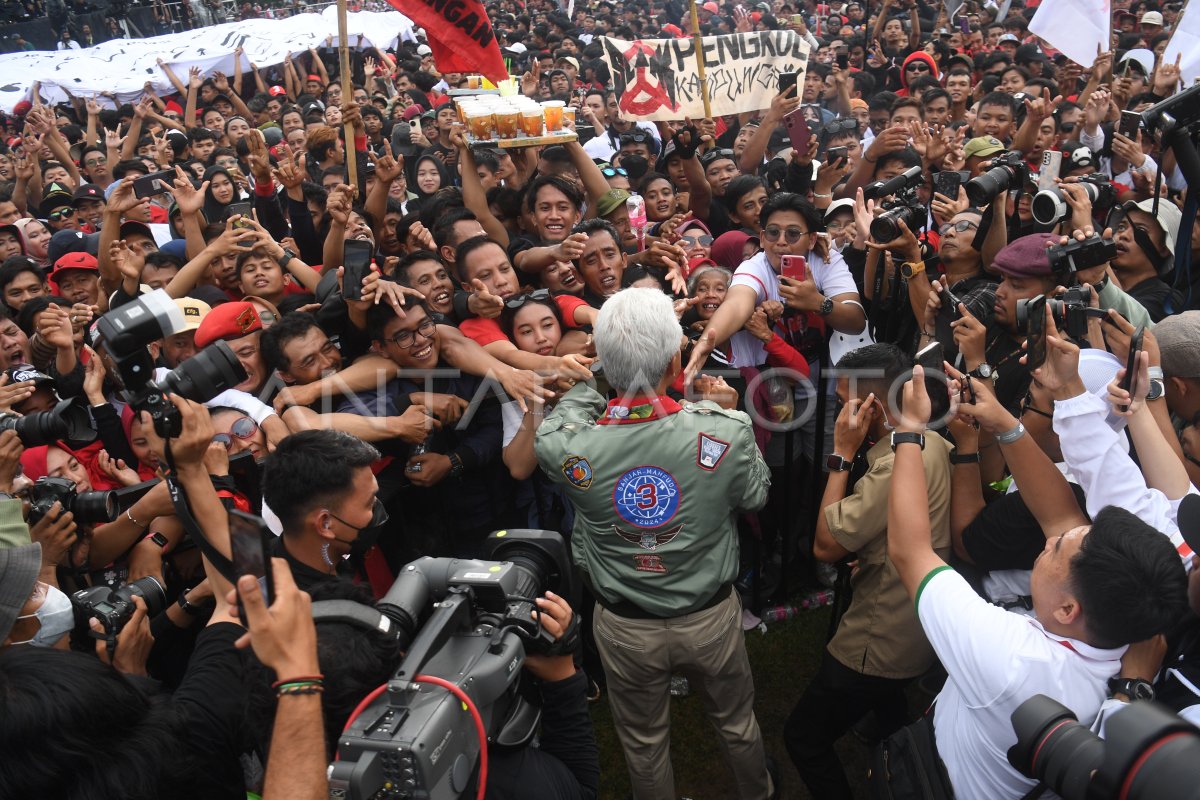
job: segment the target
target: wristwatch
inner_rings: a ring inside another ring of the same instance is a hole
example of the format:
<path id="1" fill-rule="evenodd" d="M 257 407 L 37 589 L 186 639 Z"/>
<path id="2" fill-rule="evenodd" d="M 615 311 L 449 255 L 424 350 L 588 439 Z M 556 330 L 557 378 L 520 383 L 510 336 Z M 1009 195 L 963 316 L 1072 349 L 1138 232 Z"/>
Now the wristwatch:
<path id="1" fill-rule="evenodd" d="M 160 532 L 155 532 L 145 537 L 161 548 L 165 548 L 170 542 L 167 536 Z"/>
<path id="2" fill-rule="evenodd" d="M 1159 378 L 1152 378 L 1149 383 L 1149 390 L 1145 400 L 1152 401 L 1160 399 L 1165 394 L 1165 384 L 1163 380 Z"/>
<path id="3" fill-rule="evenodd" d="M 293 259 L 297 257 L 296 253 L 288 248 L 283 248 L 283 254 L 278 258 L 278 263 L 281 269 L 286 271 L 288 263 Z"/>
<path id="4" fill-rule="evenodd" d="M 921 433 L 894 431 L 891 435 L 891 447 L 894 453 L 898 444 L 905 443 L 915 443 L 923 450 L 925 446 L 925 435 Z"/>
<path id="5" fill-rule="evenodd" d="M 994 379 L 995 371 L 993 367 L 985 362 L 980 364 L 977 368 L 968 372 L 968 374 L 972 377 L 980 379 Z"/>
<path id="6" fill-rule="evenodd" d="M 834 306 L 834 302 L 830 297 L 826 297 L 821 304 L 818 310 L 818 314 L 823 317 L 828 316 L 833 310 Z"/>
<path id="7" fill-rule="evenodd" d="M 835 453 L 831 453 L 826 456 L 826 467 L 832 472 L 848 471 L 852 465 L 852 460 L 847 460 L 840 455 Z"/>
<path id="8" fill-rule="evenodd" d="M 901 264 L 900 270 L 901 276 L 907 280 L 925 271 L 927 265 L 922 261 L 906 261 Z"/>
<path id="9" fill-rule="evenodd" d="M 184 612 L 190 616 L 196 617 L 211 609 L 211 606 L 194 604 L 187 600 L 186 593 L 180 593 L 177 604 Z"/>
<path id="10" fill-rule="evenodd" d="M 1108 680 L 1108 687 L 1110 695 L 1121 694 L 1127 696 L 1131 701 L 1150 700 L 1155 700 L 1156 693 L 1151 683 L 1141 678 L 1122 678 L 1117 675 Z"/>
<path id="11" fill-rule="evenodd" d="M 954 465 L 967 464 L 977 464 L 981 463 L 981 457 L 979 452 L 959 454 L 955 449 L 949 456 L 950 463 Z"/>

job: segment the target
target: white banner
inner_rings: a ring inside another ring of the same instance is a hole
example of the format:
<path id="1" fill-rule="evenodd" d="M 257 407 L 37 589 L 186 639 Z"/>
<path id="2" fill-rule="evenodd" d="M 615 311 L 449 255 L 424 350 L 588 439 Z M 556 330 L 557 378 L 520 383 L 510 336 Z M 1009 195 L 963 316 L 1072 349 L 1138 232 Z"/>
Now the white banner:
<path id="1" fill-rule="evenodd" d="M 243 48 L 242 70 L 251 82 L 250 62 L 261 69 L 282 63 L 287 53 L 299 54 L 311 47 L 322 47 L 332 35 L 332 45 L 338 45 L 336 7 L 330 5 L 322 14 L 308 13 L 277 20 L 255 19 L 143 39 L 115 39 L 83 50 L 33 51 L 0 55 L 0 110 L 10 112 L 16 103 L 27 98 L 34 81 L 39 81 L 41 97 L 49 103 L 68 102 L 67 92 L 77 97 L 89 97 L 111 91 L 121 103 L 137 101 L 147 81 L 162 95 L 176 91 L 155 61 L 161 58 L 185 84 L 191 67 L 199 67 L 206 76 L 218 70 L 233 78 L 235 49 Z M 351 47 L 388 49 L 400 40 L 414 40 L 412 20 L 397 11 L 363 12 L 348 14 L 348 29 Z"/>
<path id="2" fill-rule="evenodd" d="M 604 49 L 603 57 L 611 72 L 623 118 L 653 121 L 705 117 L 693 39 L 650 39 L 631 42 L 600 36 Z M 797 92 L 802 91 L 810 46 L 792 31 L 768 31 L 702 37 L 711 110 L 714 117 L 768 108 L 778 92 L 779 73 L 797 72 Z"/>
<path id="3" fill-rule="evenodd" d="M 1180 74 L 1183 81 L 1183 89 L 1191 86 L 1195 78 L 1200 77 L 1200 3 L 1187 3 L 1184 8 L 1182 15 L 1176 24 L 1176 28 L 1163 55 L 1163 63 L 1173 64 L 1177 56 L 1182 55 L 1180 62 Z"/>
<path id="4" fill-rule="evenodd" d="M 1107 51 L 1111 49 L 1111 0 L 1043 0 L 1029 24 L 1028 29 L 1073 61 L 1085 67 L 1090 67 L 1094 62 L 1098 51 Z"/>

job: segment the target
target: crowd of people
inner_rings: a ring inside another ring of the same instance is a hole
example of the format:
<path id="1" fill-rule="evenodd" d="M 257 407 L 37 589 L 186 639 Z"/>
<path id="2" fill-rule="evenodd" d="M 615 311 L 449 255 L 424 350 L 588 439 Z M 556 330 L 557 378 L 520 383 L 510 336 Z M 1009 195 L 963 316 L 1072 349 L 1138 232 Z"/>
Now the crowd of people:
<path id="1" fill-rule="evenodd" d="M 504 147 L 468 136 L 455 101 L 480 87 L 479 75 L 441 71 L 427 40 L 353 53 L 345 91 L 336 49 L 318 48 L 230 75 L 158 67 L 176 91 L 122 104 L 103 96 L 47 105 L 38 86 L 0 122 L 0 780 L 2 797 L 324 798 L 342 730 L 364 731 L 364 697 L 398 673 L 405 643 L 311 604 L 334 599 L 372 607 L 409 563 L 426 556 L 489 561 L 498 531 L 538 529 L 559 534 L 571 552 L 573 591 L 531 597 L 534 638 L 567 644 L 525 656 L 523 686 L 543 711 L 537 742 L 489 746 L 493 768 L 455 778 L 461 797 L 596 798 L 602 769 L 588 703 L 609 704 L 635 799 L 676 799 L 670 742 L 670 696 L 699 694 L 732 774 L 730 796 L 852 798 L 867 781 L 893 797 L 1030 798 L 1048 787 L 1008 759 L 1014 710 L 1041 693 L 1100 730 L 1127 704 L 1155 699 L 1190 721 L 1200 719 L 1200 592 L 1191 545 L 1200 535 L 1200 226 L 1182 158 L 1139 115 L 1186 90 L 1194 77 L 1163 56 L 1184 4 L 1115 0 L 1111 47 L 1077 64 L 1028 30 L 1037 4 L 925 3 L 703 2 L 697 13 L 705 35 L 790 30 L 811 49 L 805 71 L 762 108 L 718 118 L 647 122 L 623 109 L 600 40 L 686 37 L 691 15 L 677 0 L 518 4 L 487 3 L 497 42 L 523 96 L 573 106 L 567 134 L 539 147 Z M 795 704 L 782 729 L 760 728 L 743 631 L 765 607 L 821 585 L 837 587 L 830 636 L 816 673 L 777 703 Z M 248 519 L 262 523 L 263 575 L 243 576 L 233 532 Z M 878 751 L 870 777 L 848 774 L 834 745 L 853 729 Z M 911 687 L 943 685 L 931 710 L 911 714 Z M 768 755 L 788 755 L 799 783 Z"/>

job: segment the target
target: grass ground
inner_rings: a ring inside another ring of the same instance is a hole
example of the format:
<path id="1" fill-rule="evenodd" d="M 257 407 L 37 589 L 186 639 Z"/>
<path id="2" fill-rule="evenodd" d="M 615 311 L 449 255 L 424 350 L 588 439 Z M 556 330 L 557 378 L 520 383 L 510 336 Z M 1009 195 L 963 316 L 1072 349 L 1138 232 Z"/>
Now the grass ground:
<path id="1" fill-rule="evenodd" d="M 757 717 L 765 739 L 767 751 L 778 762 L 784 783 L 783 797 L 797 800 L 811 797 L 793 767 L 782 744 L 783 723 L 816 670 L 824 647 L 830 609 L 805 610 L 792 620 L 770 624 L 765 635 L 755 630 L 744 634 L 755 680 Z M 694 695 L 672 699 L 672 755 L 678 795 L 696 800 L 722 800 L 733 797 L 731 776 L 719 749 L 715 735 L 703 713 L 699 699 Z M 600 750 L 602 800 L 625 800 L 630 790 L 625 764 L 605 695 L 590 707 Z M 851 782 L 860 796 L 865 797 L 865 775 L 870 753 L 866 745 L 849 733 L 836 746 Z"/>

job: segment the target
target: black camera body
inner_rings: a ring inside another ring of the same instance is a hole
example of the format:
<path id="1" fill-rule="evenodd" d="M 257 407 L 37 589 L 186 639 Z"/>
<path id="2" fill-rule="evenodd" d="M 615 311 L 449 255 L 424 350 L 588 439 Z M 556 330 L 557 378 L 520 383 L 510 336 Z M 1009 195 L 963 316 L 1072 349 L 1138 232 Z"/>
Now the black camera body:
<path id="1" fill-rule="evenodd" d="M 96 636 L 110 642 L 110 649 L 115 643 L 115 639 L 136 610 L 132 597 L 141 596 L 147 607 L 148 617 L 155 617 L 167 607 L 165 589 L 154 576 L 147 576 L 114 590 L 105 585 L 95 586 L 77 591 L 71 595 L 72 604 L 88 618 L 98 620 L 103 630 L 103 636 Z"/>
<path id="2" fill-rule="evenodd" d="M 338 739 L 338 760 L 330 768 L 330 795 L 351 798 L 393 797 L 432 800 L 457 800 L 467 788 L 482 746 L 517 748 L 528 744 L 540 721 L 541 709 L 531 696 L 521 668 L 527 651 L 554 654 L 570 651 L 578 639 L 576 625 L 556 644 L 531 615 L 535 598 L 549 590 L 569 597 L 572 576 L 565 546 L 558 533 L 538 530 L 508 530 L 493 533 L 488 539 L 494 561 L 423 557 L 407 565 L 375 609 L 390 622 L 371 626 L 395 636 L 406 652 L 384 695 L 365 709 Z M 463 703 L 444 688 L 420 680 L 422 676 L 436 676 L 458 686 L 473 702 L 482 720 L 488 742 L 480 742 L 471 714 L 463 713 Z M 346 620 L 347 608 L 330 605 L 330 619 Z M 325 613 L 314 604 L 314 616 L 321 622 Z"/>
<path id="3" fill-rule="evenodd" d="M 1108 262 L 1117 256 L 1115 240 L 1102 238 L 1099 234 L 1094 234 L 1081 241 L 1071 238 L 1066 245 L 1055 245 L 1047 249 L 1047 254 L 1053 274 L 1060 283 L 1068 286 L 1074 283 L 1076 273 Z"/>
<path id="4" fill-rule="evenodd" d="M 986 171 L 966 183 L 965 190 L 972 206 L 981 207 L 992 202 L 1000 193 L 1015 187 L 1022 187 L 1027 178 L 1029 171 L 1021 153 L 1017 151 L 1008 151 L 998 155 L 988 163 Z"/>
<path id="5" fill-rule="evenodd" d="M 192 401 L 203 403 L 246 379 L 246 373 L 227 343 L 220 341 L 212 343 L 181 364 L 161 381 L 154 382 L 154 363 L 146 344 L 172 334 L 184 328 L 182 313 L 164 290 L 159 289 L 109 312 L 99 318 L 98 329 L 104 344 L 120 371 L 128 396 L 129 403 L 137 412 L 148 412 L 160 438 L 175 438 L 182 432 L 182 423 L 177 409 L 166 395 L 172 392 Z"/>
<path id="6" fill-rule="evenodd" d="M 1033 197 L 1031 208 L 1033 218 L 1039 225 L 1054 225 L 1069 217 L 1071 210 L 1061 187 L 1057 185 L 1040 191 Z M 1110 179 L 1102 173 L 1093 173 L 1076 180 L 1074 184 L 1080 186 L 1085 192 L 1094 210 L 1104 211 L 1112 207 L 1116 202 L 1116 191 Z"/>
<path id="7" fill-rule="evenodd" d="M 83 446 L 94 441 L 98 435 L 92 424 L 87 410 L 81 398 L 70 398 L 59 402 L 52 410 L 22 416 L 11 412 L 0 413 L 0 432 L 11 429 L 16 432 L 24 447 L 28 448 L 52 444 L 64 439 L 76 446 Z"/>
<path id="8" fill-rule="evenodd" d="M 1051 311 L 1056 327 L 1072 339 L 1081 339 L 1087 334 L 1088 307 L 1091 297 L 1091 290 L 1085 286 L 1072 286 L 1063 293 L 1053 298 L 1048 298 L 1045 303 Z M 1016 307 L 1016 318 L 1018 333 L 1028 334 L 1029 330 L 1028 307 L 1034 300 L 1018 300 Z"/>
<path id="9" fill-rule="evenodd" d="M 47 515 L 55 502 L 61 503 L 62 511 L 72 513 L 74 521 L 78 524 L 93 524 L 110 522 L 116 518 L 118 506 L 116 491 L 94 491 L 77 493 L 75 482 L 65 478 L 46 476 L 37 480 L 30 490 L 30 504 L 28 522 L 31 526 L 35 525 Z"/>
<path id="10" fill-rule="evenodd" d="M 882 205 L 884 212 L 871 221 L 870 234 L 876 242 L 882 243 L 894 240 L 900 235 L 899 221 L 903 220 L 908 229 L 916 235 L 924 226 L 927 218 L 925 208 L 916 195 L 923 182 L 923 175 L 920 167 L 913 167 L 901 174 L 887 181 L 877 181 L 864 188 L 864 199 L 876 199 L 884 197 L 895 196 L 892 200 L 885 201 Z"/>

